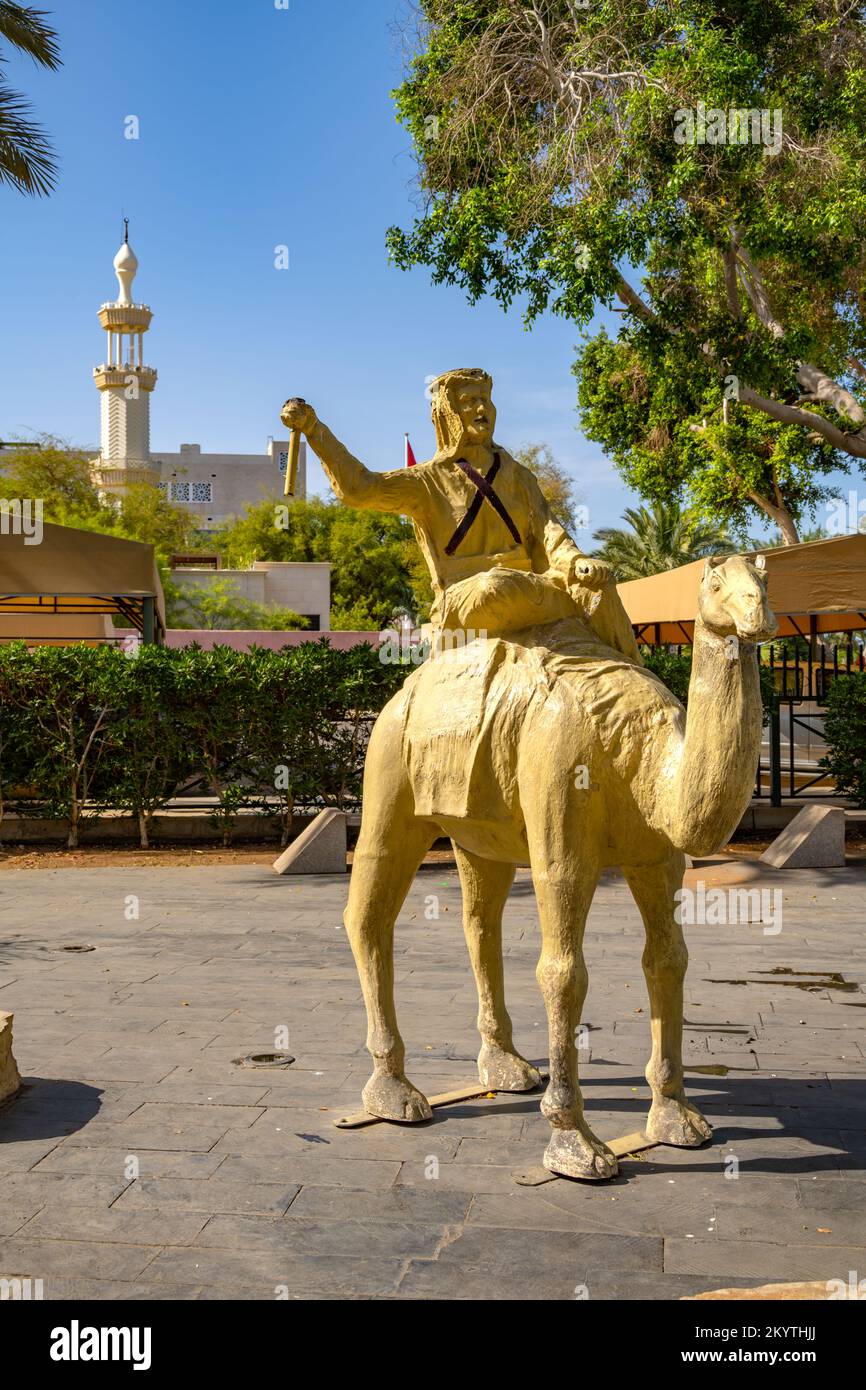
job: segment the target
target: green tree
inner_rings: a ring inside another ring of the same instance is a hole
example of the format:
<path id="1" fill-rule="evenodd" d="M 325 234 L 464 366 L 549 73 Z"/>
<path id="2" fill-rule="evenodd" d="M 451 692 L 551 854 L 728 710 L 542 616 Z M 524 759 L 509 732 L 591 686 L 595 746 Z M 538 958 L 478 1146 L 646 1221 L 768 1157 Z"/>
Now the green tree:
<path id="1" fill-rule="evenodd" d="M 32 121 L 30 104 L 20 93 L 0 80 L 0 181 L 25 194 L 44 195 L 51 191 L 56 181 L 57 166 L 50 143 L 41 128 Z M 31 58 L 36 65 L 55 71 L 61 64 L 57 32 L 45 23 L 45 14 L 8 0 L 0 0 L 0 40 Z M 3 59 L 0 49 L 0 64 Z"/>
<path id="2" fill-rule="evenodd" d="M 83 643 L 64 647 L 38 647 L 30 652 L 23 642 L 10 644 L 0 664 L 0 707 L 4 720 L 15 719 L 19 744 L 29 748 L 25 777 L 34 784 L 44 814 L 69 821 L 67 848 L 77 849 L 82 821 L 99 815 L 95 794 L 108 729 L 117 709 L 115 676 L 125 659 L 114 647 L 91 648 Z M 24 771 L 19 760 L 18 775 Z"/>
<path id="3" fill-rule="evenodd" d="M 246 508 L 244 514 L 228 523 L 214 539 L 227 567 L 247 568 L 256 560 L 332 563 L 332 628 L 381 631 L 398 612 L 417 611 L 429 597 L 429 582 L 425 592 L 426 566 L 422 574 L 411 524 L 401 517 L 347 507 L 335 500 L 327 501 L 317 498 L 296 501 L 287 506 L 274 497 Z"/>
<path id="4" fill-rule="evenodd" d="M 90 458 L 84 451 L 71 447 L 53 436 L 41 435 L 38 448 L 22 443 L 0 453 L 0 489 L 6 498 L 41 499 L 45 520 L 59 524 L 79 525 L 87 529 L 98 528 L 109 521 L 108 508 L 101 502 L 90 473 Z"/>
<path id="5" fill-rule="evenodd" d="M 195 548 L 200 544 L 197 519 L 189 510 L 168 500 L 160 489 L 144 482 L 127 486 L 119 499 L 107 504 L 100 516 L 100 528 L 121 538 L 148 543 L 154 546 L 157 562 L 163 567 L 167 566 L 172 556 Z"/>
<path id="6" fill-rule="evenodd" d="M 858 807 L 866 809 L 866 672 L 847 675 L 841 675 L 831 683 L 828 694 L 824 731 L 829 753 L 820 760 L 821 765 L 827 768 L 835 780 L 839 792 L 852 798 Z"/>
<path id="7" fill-rule="evenodd" d="M 127 811 L 137 824 L 141 849 L 149 849 L 155 812 L 165 807 L 176 791 L 195 771 L 194 743 L 174 715 L 179 696 L 178 677 L 180 665 L 176 652 L 153 645 L 142 646 L 133 658 L 124 658 L 109 665 L 111 717 L 105 735 L 105 750 L 101 764 L 100 790 L 105 802 L 117 810 Z"/>
<path id="8" fill-rule="evenodd" d="M 520 298 L 529 325 L 547 309 L 573 320 L 586 336 L 576 364 L 583 428 L 610 452 L 627 482 L 652 501 L 684 500 L 739 533 L 756 511 L 794 542 L 799 522 L 826 496 L 826 473 L 866 459 L 866 239 L 866 12 L 828 0 L 664 0 L 652 5 L 600 0 L 587 7 L 563 0 L 421 0 L 421 48 L 396 96 L 398 116 L 414 138 L 424 207 L 409 232 L 391 228 L 387 243 L 398 266 L 429 265 L 435 282 L 460 286 L 472 300 L 491 292 L 506 308 Z M 620 310 L 622 323 L 615 340 L 592 325 L 599 306 Z"/>
<path id="9" fill-rule="evenodd" d="M 703 521 L 693 512 L 682 511 L 676 504 L 655 503 L 650 510 L 644 506 L 626 509 L 623 517 L 630 529 L 601 528 L 594 533 L 594 539 L 600 543 L 595 555 L 610 564 L 619 581 L 631 580 L 674 568 L 711 555 L 732 553 L 734 548 L 724 528 Z"/>
<path id="10" fill-rule="evenodd" d="M 260 808 L 280 822 L 283 842 L 289 837 L 294 805 L 358 807 L 366 744 L 374 716 L 403 683 L 407 668 L 383 663 L 377 650 L 367 643 L 345 652 L 331 648 L 324 638 L 277 652 L 256 648 L 240 653 L 222 645 L 207 653 L 196 646 L 181 650 L 147 647 L 131 659 L 108 647 L 39 648 L 30 652 L 23 641 L 0 646 L 0 809 L 70 819 L 70 848 L 75 847 L 81 822 L 108 807 L 126 810 L 137 820 L 142 844 L 148 845 L 153 814 L 175 794 L 205 792 L 215 799 L 211 820 L 228 842 L 242 809 Z"/>
<path id="11" fill-rule="evenodd" d="M 169 501 L 159 489 L 148 484 L 131 484 L 118 499 L 102 498 L 92 478 L 92 457 L 85 451 L 70 446 L 52 436 L 42 435 L 40 449 L 23 445 L 0 453 L 0 490 L 6 498 L 41 499 L 45 521 L 154 545 L 157 562 L 166 568 L 172 554 L 188 550 L 197 543 L 198 531 L 195 517 L 187 510 Z"/>
<path id="12" fill-rule="evenodd" d="M 246 598 L 236 582 L 229 578 L 215 578 L 202 586 L 197 583 L 184 587 L 177 571 L 174 578 L 164 580 L 168 624 L 175 628 L 207 630 L 257 630 L 282 631 L 307 629 L 308 621 L 291 609 L 274 605 L 263 605 Z"/>
<path id="13" fill-rule="evenodd" d="M 260 795 L 249 777 L 248 748 L 248 730 L 253 688 L 253 664 L 245 652 L 237 652 L 227 646 L 216 646 L 208 652 L 194 646 L 180 651 L 174 676 L 174 718 L 193 755 L 201 788 L 215 798 L 210 820 L 220 832 L 223 846 L 230 845 L 238 813 L 246 807 L 257 804 Z"/>

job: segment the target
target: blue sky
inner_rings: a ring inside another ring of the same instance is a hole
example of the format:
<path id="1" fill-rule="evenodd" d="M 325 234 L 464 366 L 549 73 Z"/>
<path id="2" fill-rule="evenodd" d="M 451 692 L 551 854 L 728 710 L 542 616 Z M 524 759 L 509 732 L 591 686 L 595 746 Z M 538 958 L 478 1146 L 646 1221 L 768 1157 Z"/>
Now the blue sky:
<path id="1" fill-rule="evenodd" d="M 85 446 L 98 441 L 98 400 L 90 372 L 104 352 L 97 307 L 117 294 L 112 262 L 126 213 L 140 266 L 134 295 L 155 310 L 146 358 L 160 373 L 152 404 L 152 448 L 170 451 L 189 441 L 215 452 L 263 452 L 268 435 L 280 433 L 279 409 L 287 394 L 303 394 L 351 449 L 374 469 L 401 466 L 403 430 L 409 431 L 419 460 L 434 451 L 424 379 L 454 366 L 484 365 L 494 376 L 501 443 L 546 441 L 575 478 L 593 527 L 615 523 L 632 498 L 601 451 L 579 433 L 571 371 L 577 331 L 550 316 L 526 333 L 518 309 L 506 314 L 491 300 L 471 308 L 459 291 L 431 286 L 426 271 L 401 272 L 386 263 L 385 228 L 412 221 L 415 170 L 408 138 L 395 121 L 389 92 L 401 78 L 400 0 L 290 0 L 286 10 L 269 0 L 153 0 L 121 5 L 114 0 L 44 0 L 61 38 L 64 67 L 54 74 L 12 57 L 8 80 L 27 92 L 60 157 L 60 182 L 52 197 L 34 201 L 0 189 L 0 438 L 46 431 Z M 310 491 L 326 492 L 326 481 L 315 462 L 309 476 Z M 274 269 L 274 249 L 289 246 L 290 269 Z M 125 118 L 139 117 L 140 139 L 125 139 Z"/>

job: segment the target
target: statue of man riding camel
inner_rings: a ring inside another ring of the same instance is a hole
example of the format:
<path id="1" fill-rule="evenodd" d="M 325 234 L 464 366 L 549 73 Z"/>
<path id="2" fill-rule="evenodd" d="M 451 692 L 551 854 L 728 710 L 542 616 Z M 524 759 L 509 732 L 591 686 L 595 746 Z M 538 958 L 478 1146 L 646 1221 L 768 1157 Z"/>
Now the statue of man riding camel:
<path id="1" fill-rule="evenodd" d="M 517 1051 L 504 995 L 502 916 L 518 865 L 531 867 L 542 937 L 537 976 L 548 1014 L 550 1080 L 540 1107 L 553 1129 L 543 1162 L 551 1172 L 594 1182 L 616 1175 L 616 1153 L 594 1133 L 584 1113 L 575 1042 L 588 983 L 582 937 L 596 885 L 605 868 L 620 867 L 643 917 L 647 940 L 643 961 L 650 1001 L 652 1050 L 646 1074 L 653 1095 L 645 1132 L 653 1142 L 692 1148 L 707 1143 L 711 1127 L 686 1096 L 682 1055 L 683 983 L 688 956 L 675 904 L 688 855 L 711 855 L 727 842 L 750 800 L 763 723 L 757 650 L 777 629 L 767 598 L 765 561 L 741 556 L 712 556 L 706 563 L 697 599 L 688 712 L 642 661 L 609 567 L 583 555 L 553 516 L 534 476 L 495 441 L 491 378 L 481 370 L 460 370 L 441 375 L 432 386 L 436 456 L 415 468 L 376 474 L 353 457 L 301 399 L 287 402 L 281 419 L 294 433 L 289 459 L 303 431 L 340 497 L 349 505 L 409 515 L 433 578 L 433 627 L 463 635 L 445 657 L 420 663 L 381 712 L 371 734 L 365 762 L 362 818 L 344 919 L 364 995 L 373 1072 L 361 1095 L 366 1114 L 406 1125 L 430 1119 L 431 1103 L 407 1076 L 394 999 L 394 926 L 418 868 L 439 836 L 450 836 L 462 887 L 464 931 L 478 992 L 479 1083 L 485 1090 L 521 1093 L 541 1084 L 541 1070 Z"/>

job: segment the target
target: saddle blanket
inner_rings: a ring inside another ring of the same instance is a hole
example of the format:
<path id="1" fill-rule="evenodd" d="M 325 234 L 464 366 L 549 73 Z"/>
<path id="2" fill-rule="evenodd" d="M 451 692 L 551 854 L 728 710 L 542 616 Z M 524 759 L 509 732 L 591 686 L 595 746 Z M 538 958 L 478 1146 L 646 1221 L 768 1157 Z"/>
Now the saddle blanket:
<path id="1" fill-rule="evenodd" d="M 681 705 L 657 677 L 602 643 L 581 620 L 571 618 L 518 635 L 477 641 L 439 655 L 424 664 L 406 681 L 407 700 L 403 730 L 403 759 L 409 775 L 417 816 L 509 821 L 517 801 L 516 766 L 521 726 L 532 701 L 548 699 L 557 682 L 566 682 L 572 697 L 593 720 L 602 745 L 616 759 L 626 721 L 633 733 L 636 720 L 649 726 L 682 714 Z M 629 691 L 624 699 L 624 679 Z"/>

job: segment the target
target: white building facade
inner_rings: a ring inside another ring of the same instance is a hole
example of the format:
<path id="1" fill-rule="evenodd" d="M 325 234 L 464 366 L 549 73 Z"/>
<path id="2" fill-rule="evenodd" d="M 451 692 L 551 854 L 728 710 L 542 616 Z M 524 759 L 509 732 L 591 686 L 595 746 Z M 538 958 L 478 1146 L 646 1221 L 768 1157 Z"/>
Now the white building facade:
<path id="1" fill-rule="evenodd" d="M 282 497 L 284 487 L 289 445 L 288 439 L 269 439 L 264 454 L 253 455 L 203 453 L 199 444 L 182 444 L 178 453 L 157 451 L 152 460 L 159 473 L 159 484 L 170 501 L 187 508 L 196 515 L 199 524 L 204 531 L 215 529 L 233 516 L 240 516 L 246 507 L 276 495 Z M 306 498 L 306 443 L 301 442 L 295 498 Z"/>
<path id="2" fill-rule="evenodd" d="M 330 630 L 330 564 L 256 561 L 249 570 L 219 569 L 205 569 L 187 565 L 173 570 L 171 579 L 182 589 L 206 588 L 216 581 L 228 580 L 239 597 L 263 606 L 287 608 L 307 619 L 311 632 L 326 632 Z"/>

